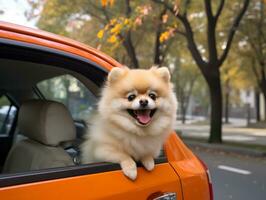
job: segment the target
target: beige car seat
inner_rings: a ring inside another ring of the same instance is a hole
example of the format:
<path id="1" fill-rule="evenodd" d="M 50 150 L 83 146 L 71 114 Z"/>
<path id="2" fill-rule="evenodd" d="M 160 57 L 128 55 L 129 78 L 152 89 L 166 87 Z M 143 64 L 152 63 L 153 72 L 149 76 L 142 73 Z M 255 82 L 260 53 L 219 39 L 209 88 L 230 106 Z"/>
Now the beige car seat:
<path id="1" fill-rule="evenodd" d="M 76 134 L 73 120 L 69 112 L 63 104 L 51 101 L 35 100 L 31 100 L 22 104 L 19 111 L 18 122 L 19 132 L 28 138 L 24 139 L 13 145 L 9 153 L 4 166 L 3 173 L 8 173 L 19 172 L 49 168 L 60 167 L 74 165 L 72 158 L 60 145 L 61 143 L 74 140 L 76 138 Z"/>

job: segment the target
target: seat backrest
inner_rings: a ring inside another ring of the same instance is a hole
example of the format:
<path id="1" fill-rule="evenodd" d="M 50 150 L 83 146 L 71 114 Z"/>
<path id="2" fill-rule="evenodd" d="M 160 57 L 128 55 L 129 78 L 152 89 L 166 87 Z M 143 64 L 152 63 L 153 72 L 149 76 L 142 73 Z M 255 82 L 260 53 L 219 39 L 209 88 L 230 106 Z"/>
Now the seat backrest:
<path id="1" fill-rule="evenodd" d="M 3 171 L 5 173 L 18 172 L 41 169 L 74 165 L 72 158 L 69 155 L 60 145 L 61 143 L 73 140 L 76 138 L 74 123 L 70 114 L 64 105 L 53 101 L 31 100 L 22 104 L 19 111 L 18 122 L 18 126 L 19 130 L 26 138 L 13 145 L 9 153 L 4 166 Z"/>

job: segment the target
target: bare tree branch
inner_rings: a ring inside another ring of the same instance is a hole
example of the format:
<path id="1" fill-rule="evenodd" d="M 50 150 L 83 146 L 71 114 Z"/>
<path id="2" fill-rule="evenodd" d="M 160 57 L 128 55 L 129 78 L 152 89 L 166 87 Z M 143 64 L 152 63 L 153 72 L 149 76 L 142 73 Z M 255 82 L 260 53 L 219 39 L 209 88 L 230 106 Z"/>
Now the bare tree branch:
<path id="1" fill-rule="evenodd" d="M 163 51 L 161 53 L 162 59 L 161 57 L 161 62 L 163 65 L 166 55 L 173 43 L 174 37 L 173 37 L 167 41 L 167 44 Z"/>
<path id="2" fill-rule="evenodd" d="M 206 65 L 206 62 L 203 60 L 201 55 L 197 47 L 196 43 L 194 39 L 194 34 L 190 24 L 187 18 L 179 15 L 176 16 L 180 19 L 184 26 L 186 31 L 186 35 L 188 46 L 193 57 L 198 65 L 199 66 L 201 67 Z"/>
<path id="3" fill-rule="evenodd" d="M 251 67 L 256 79 L 257 84 L 259 87 L 260 83 L 261 77 L 260 77 L 258 72 L 256 68 L 256 66 L 255 59 L 253 58 L 251 58 Z"/>
<path id="4" fill-rule="evenodd" d="M 125 37 L 124 38 L 123 43 L 129 56 L 131 60 L 131 62 L 134 68 L 139 68 L 139 62 L 136 53 L 135 48 L 132 41 L 131 34 L 131 29 L 125 33 Z M 131 11 L 130 0 L 125 0 L 126 8 L 125 15 L 129 18 L 131 14 Z"/>
<path id="5" fill-rule="evenodd" d="M 161 63 L 161 59 L 160 58 L 162 46 L 161 45 L 160 38 L 162 31 L 163 21 L 163 17 L 166 13 L 167 12 L 167 8 L 163 8 L 163 9 L 159 15 L 159 17 L 157 21 L 157 25 L 155 34 L 155 38 L 154 55 L 154 63 L 155 65 L 159 65 L 160 67 Z"/>
<path id="6" fill-rule="evenodd" d="M 191 0 L 186 0 L 184 4 L 184 14 L 182 15 L 186 16 L 187 14 L 187 10 L 191 2 Z"/>
<path id="7" fill-rule="evenodd" d="M 220 67 L 226 58 L 229 52 L 232 42 L 234 36 L 236 31 L 243 16 L 247 9 L 250 2 L 250 0 L 245 0 L 244 3 L 244 4 L 238 15 L 236 17 L 230 29 L 228 37 L 227 42 L 225 49 L 222 54 L 218 62 L 219 64 Z"/>
<path id="8" fill-rule="evenodd" d="M 86 11 L 83 13 L 88 13 L 92 16 L 99 20 L 102 24 L 107 24 L 108 22 L 108 21 L 105 16 L 105 18 L 100 17 L 97 13 L 93 13 L 92 10 L 97 10 L 101 12 L 103 12 L 102 9 L 103 8 L 101 8 L 90 1 L 89 2 L 88 1 L 89 5 L 88 7 L 87 5 L 84 11 Z M 92 6 L 94 9 L 91 9 Z"/>
<path id="9" fill-rule="evenodd" d="M 208 19 L 213 19 L 213 15 L 211 5 L 211 0 L 204 0 L 204 3 L 207 16 Z"/>
<path id="10" fill-rule="evenodd" d="M 186 33 L 177 29 L 173 32 L 175 32 L 185 37 L 186 37 Z"/>
<path id="11" fill-rule="evenodd" d="M 217 49 L 216 44 L 217 46 L 216 37 L 216 33 L 215 35 L 216 27 L 216 22 L 217 22 L 213 16 L 211 5 L 211 0 L 204 0 L 205 10 L 207 18 L 207 33 L 208 47 L 209 59 L 209 63 L 214 66 L 215 65 L 217 64 Z"/>
<path id="12" fill-rule="evenodd" d="M 130 4 L 130 0 L 125 0 L 126 6 L 126 13 L 125 13 L 127 17 L 130 17 L 130 15 L 132 11 Z"/>
<path id="13" fill-rule="evenodd" d="M 216 22 L 217 21 L 218 21 L 219 16 L 220 16 L 224 6 L 224 2 L 226 2 L 224 0 L 220 0 L 220 4 L 219 5 L 216 13 L 214 17 Z"/>
<path id="14" fill-rule="evenodd" d="M 170 4 L 165 1 L 155 0 L 153 0 L 154 2 L 159 3 L 163 5 L 177 18 L 181 21 L 185 29 L 185 34 L 187 41 L 188 47 L 195 61 L 201 69 L 202 70 L 206 70 L 202 67 L 206 65 L 206 62 L 203 60 L 201 55 L 197 47 L 194 37 L 193 31 L 189 22 L 186 16 L 187 15 L 181 15 L 175 11 L 173 5 Z"/>
<path id="15" fill-rule="evenodd" d="M 248 40 L 251 47 L 255 53 L 257 57 L 258 60 L 260 60 L 264 59 L 262 53 L 259 48 L 259 47 L 256 46 L 257 42 L 255 41 L 250 37 L 249 36 Z"/>

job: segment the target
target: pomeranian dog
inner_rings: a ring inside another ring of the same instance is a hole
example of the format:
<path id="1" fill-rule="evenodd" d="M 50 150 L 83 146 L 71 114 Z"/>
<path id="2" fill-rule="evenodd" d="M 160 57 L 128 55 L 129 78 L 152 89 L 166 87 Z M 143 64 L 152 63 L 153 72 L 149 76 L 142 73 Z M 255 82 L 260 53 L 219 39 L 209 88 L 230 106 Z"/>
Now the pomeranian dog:
<path id="1" fill-rule="evenodd" d="M 102 91 L 102 95 L 98 107 L 97 113 L 92 122 L 89 132 L 88 137 L 82 146 L 82 163 L 87 163 L 101 161 L 119 163 L 124 174 L 132 180 L 135 180 L 137 176 L 137 167 L 135 161 L 140 161 L 148 171 L 154 170 L 154 158 L 159 156 L 162 145 L 169 134 L 173 130 L 176 118 L 177 102 L 170 79 L 170 74 L 168 68 L 164 67 L 159 68 L 153 67 L 149 70 L 139 69 L 135 69 L 131 70 L 126 67 L 122 68 L 115 67 L 111 70 L 107 78 L 105 86 Z"/>

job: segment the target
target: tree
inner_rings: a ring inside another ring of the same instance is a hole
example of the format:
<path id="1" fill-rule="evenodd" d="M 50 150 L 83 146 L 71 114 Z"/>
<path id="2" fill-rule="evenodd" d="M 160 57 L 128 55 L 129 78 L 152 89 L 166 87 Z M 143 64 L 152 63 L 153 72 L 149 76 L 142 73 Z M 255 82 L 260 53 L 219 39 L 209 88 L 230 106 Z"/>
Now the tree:
<path id="1" fill-rule="evenodd" d="M 241 35 L 242 40 L 238 43 L 243 46 L 242 53 L 245 57 L 249 59 L 249 67 L 251 68 L 251 72 L 254 76 L 256 81 L 257 87 L 262 93 L 264 98 L 264 102 L 266 102 L 266 27 L 266 21 L 265 14 L 266 10 L 264 0 L 256 0 L 252 2 L 252 3 L 248 11 L 246 16 L 243 20 L 243 22 L 240 28 Z M 258 114 L 257 119 L 260 120 L 260 116 Z M 266 106 L 264 112 L 266 115 Z M 258 97 L 257 100 L 258 102 Z"/>
<path id="2" fill-rule="evenodd" d="M 211 111 L 211 122 L 210 135 L 209 142 L 214 143 L 222 143 L 222 92 L 220 74 L 220 68 L 225 60 L 228 54 L 236 31 L 242 18 L 248 7 L 250 0 L 244 0 L 243 5 L 239 12 L 234 19 L 232 24 L 228 32 L 227 38 L 224 42 L 224 47 L 219 56 L 218 49 L 218 43 L 216 38 L 217 30 L 217 23 L 223 11 L 225 1 L 221 0 L 217 7 L 215 15 L 213 11 L 213 6 L 211 0 L 204 0 L 205 15 L 207 20 L 206 37 L 208 54 L 208 58 L 206 58 L 201 54 L 197 45 L 191 23 L 189 20 L 187 12 L 191 2 L 190 0 L 184 1 L 183 5 L 183 11 L 179 12 L 176 5 L 176 2 L 168 1 L 152 0 L 157 3 L 161 4 L 169 10 L 183 26 L 185 30 L 177 32 L 177 33 L 181 34 L 186 38 L 188 47 L 192 56 L 200 70 L 206 81 L 208 85 L 210 93 Z"/>
<path id="3" fill-rule="evenodd" d="M 166 55 L 173 43 L 171 39 L 167 40 L 170 36 L 170 32 L 175 31 L 175 28 L 171 27 L 167 22 L 172 20 L 168 20 L 167 8 L 159 8 L 150 3 L 143 4 L 142 1 L 134 1 L 125 0 L 126 6 L 126 13 L 125 17 L 121 16 L 114 18 L 112 18 L 106 26 L 99 33 L 100 39 L 105 33 L 110 40 L 112 38 L 116 41 L 121 42 L 126 48 L 125 42 L 128 34 L 130 33 L 136 42 L 132 42 L 132 50 L 134 50 L 135 54 L 134 56 L 128 52 L 129 57 L 135 57 L 131 60 L 137 60 L 133 63 L 136 68 L 140 67 L 139 66 L 139 61 L 142 53 L 139 50 L 138 54 L 136 48 L 140 44 L 144 37 L 146 40 L 143 46 L 145 50 L 153 46 L 152 50 L 153 58 L 153 64 L 158 66 L 162 66 L 165 61 Z M 106 5 L 112 1 L 104 1 L 103 6 L 107 6 Z M 122 1 L 118 2 L 114 5 L 119 5 Z M 168 28 L 169 29 L 167 33 L 163 31 Z M 110 6 L 109 10 L 111 11 L 114 9 Z M 140 30 L 140 34 L 138 34 L 138 30 Z M 123 22 L 121 24 L 121 18 Z"/>
<path id="4" fill-rule="evenodd" d="M 94 45 L 117 59 L 123 63 L 135 67 L 149 66 L 154 63 L 158 65 L 163 65 L 169 63 L 168 57 L 171 50 L 180 48 L 173 42 L 180 39 L 175 36 L 180 35 L 184 37 L 187 43 L 188 49 L 208 85 L 210 93 L 211 111 L 211 132 L 209 142 L 221 142 L 222 95 L 220 69 L 228 54 L 236 31 L 241 20 L 248 6 L 250 0 L 243 0 L 243 4 L 235 1 L 228 3 L 227 8 L 224 0 L 220 0 L 219 3 L 208 0 L 203 0 L 204 3 L 194 0 L 183 0 L 181 6 L 177 5 L 176 0 L 155 0 L 147 1 L 136 0 L 132 1 L 128 0 L 121 1 L 107 0 L 98 1 L 88 0 L 77 0 L 73 1 L 61 0 L 39 0 L 36 2 L 41 2 L 41 15 L 38 22 L 38 26 L 46 30 L 67 35 L 71 37 L 75 36 L 82 40 Z M 239 6 L 239 12 L 235 17 L 229 16 L 230 8 Z M 227 29 L 221 30 L 222 26 L 231 28 Z M 97 33 L 99 41 L 94 38 Z M 226 23 L 233 21 L 230 25 Z M 205 19 L 207 22 L 207 27 L 205 24 Z M 188 14 L 189 11 L 194 13 Z M 213 10 L 216 10 L 215 15 Z"/>
<path id="5" fill-rule="evenodd" d="M 172 49 L 171 53 L 170 51 L 168 56 L 170 60 L 167 62 L 171 63 L 170 68 L 172 71 L 172 80 L 175 85 L 175 90 L 177 97 L 179 105 L 179 109 L 181 116 L 181 120 L 183 124 L 186 122 L 187 109 L 188 109 L 189 104 L 191 96 L 192 96 L 194 87 L 197 82 L 198 78 L 200 77 L 200 73 L 196 66 L 195 67 L 195 63 L 187 50 L 183 48 L 185 46 L 185 42 L 183 38 L 178 38 L 178 42 L 179 43 L 174 46 L 178 46 L 179 48 L 178 52 L 177 53 L 176 49 Z"/>
<path id="6" fill-rule="evenodd" d="M 37 25 L 42 29 L 74 38 L 91 45 L 105 52 L 114 57 L 119 61 L 133 68 L 137 68 L 154 64 L 159 66 L 163 65 L 166 54 L 172 44 L 171 40 L 163 42 L 161 42 L 161 38 L 164 28 L 168 26 L 167 21 L 167 9 L 154 6 L 151 2 L 144 4 L 141 0 L 132 1 L 128 0 L 120 1 L 113 1 L 105 0 L 101 1 L 87 0 L 77 0 L 73 1 L 61 0 L 39 0 L 31 5 L 33 9 L 31 13 L 39 13 L 40 16 Z M 35 16 L 30 13 L 29 16 Z"/>
<path id="7" fill-rule="evenodd" d="M 221 69 L 221 78 L 223 87 L 224 107 L 224 113 L 225 123 L 229 123 L 229 116 L 230 104 L 235 103 L 233 104 L 237 104 L 241 103 L 239 97 L 239 93 L 235 91 L 238 91 L 242 89 L 252 89 L 254 85 L 254 81 L 253 80 L 249 78 L 249 74 L 245 67 L 243 67 L 242 63 L 242 59 L 243 58 L 239 59 L 239 52 L 237 52 L 235 45 L 233 45 L 232 50 L 232 52 L 228 58 L 225 62 L 224 65 Z"/>
<path id="8" fill-rule="evenodd" d="M 183 124 L 185 124 L 186 120 L 187 109 L 188 109 L 190 98 L 192 94 L 194 86 L 196 82 L 199 75 L 195 69 L 192 68 L 195 66 L 185 67 L 181 65 L 180 68 L 176 68 L 175 73 L 174 71 L 173 75 L 175 79 L 175 82 L 177 98 L 179 103 L 179 107 L 181 112 L 181 119 Z"/>

